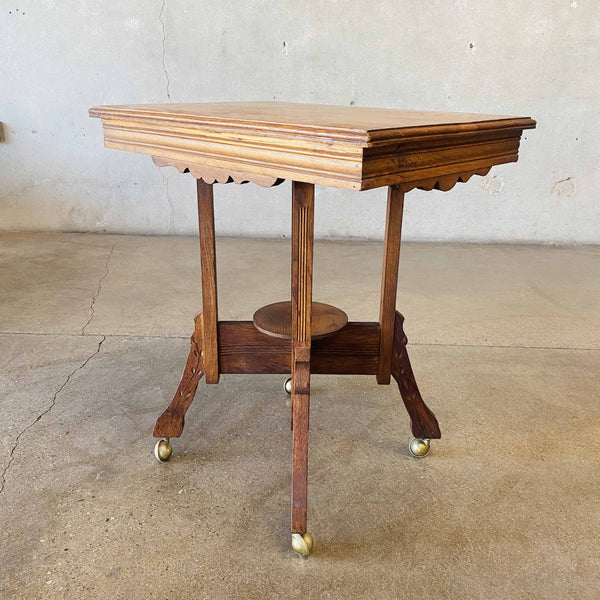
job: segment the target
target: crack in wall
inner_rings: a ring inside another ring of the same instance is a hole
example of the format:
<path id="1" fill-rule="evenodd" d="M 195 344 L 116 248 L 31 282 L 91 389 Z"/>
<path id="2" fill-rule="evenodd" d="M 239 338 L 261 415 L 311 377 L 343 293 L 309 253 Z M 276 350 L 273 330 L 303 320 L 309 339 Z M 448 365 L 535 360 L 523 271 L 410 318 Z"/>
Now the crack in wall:
<path id="1" fill-rule="evenodd" d="M 85 330 L 94 318 L 95 312 L 94 306 L 97 299 L 101 291 L 103 281 L 108 274 L 109 270 L 109 264 L 116 244 L 113 244 L 106 261 L 105 268 L 105 272 L 99 280 L 98 284 L 98 288 L 96 294 L 92 298 L 90 305 L 90 309 L 91 313 L 90 317 L 87 321 L 82 328 L 81 333 L 82 336 L 85 335 Z"/>
<path id="2" fill-rule="evenodd" d="M 163 19 L 163 13 L 166 7 L 166 0 L 162 0 L 162 4 L 161 9 L 159 15 L 159 21 L 161 25 L 162 31 L 162 66 L 166 81 L 166 93 L 169 103 L 172 102 L 170 94 L 170 80 L 168 72 L 166 65 L 166 32 L 165 23 Z"/>
<path id="3" fill-rule="evenodd" d="M 68 384 L 74 375 L 85 367 L 93 357 L 99 354 L 103 343 L 107 339 L 104 335 L 99 342 L 96 350 L 86 358 L 84 362 L 70 373 L 54 394 L 49 406 L 36 417 L 32 422 L 19 432 L 11 449 L 8 462 L 1 475 L 0 488 L 0 495 L 5 487 L 6 479 L 6 475 L 10 468 L 13 462 L 15 453 L 22 437 L 29 430 L 54 408 L 59 395 Z"/>
<path id="4" fill-rule="evenodd" d="M 162 66 L 166 83 L 166 93 L 169 103 L 172 103 L 170 92 L 170 79 L 166 63 L 166 26 L 163 18 L 163 14 L 166 9 L 166 0 L 162 0 L 162 3 L 158 18 L 162 29 Z M 170 208 L 170 215 L 169 220 L 168 233 L 172 233 L 174 226 L 174 206 L 169 191 L 169 186 L 167 176 L 160 170 L 165 187 L 166 193 L 166 198 Z"/>

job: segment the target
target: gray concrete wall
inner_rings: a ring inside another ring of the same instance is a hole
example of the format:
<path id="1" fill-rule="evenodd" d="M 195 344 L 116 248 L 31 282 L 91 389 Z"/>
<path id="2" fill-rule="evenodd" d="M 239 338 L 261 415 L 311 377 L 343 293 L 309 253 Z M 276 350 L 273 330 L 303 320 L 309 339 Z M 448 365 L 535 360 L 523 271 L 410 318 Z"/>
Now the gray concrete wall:
<path id="1" fill-rule="evenodd" d="M 344 1 L 340 0 L 131 0 L 117 3 L 97 0 L 0 0 L 0 119 L 4 124 L 4 142 L 0 143 L 0 230 L 68 230 L 186 234 L 196 232 L 193 180 L 170 169 L 157 169 L 148 157 L 103 149 L 100 121 L 87 117 L 87 108 L 99 104 L 248 100 L 279 100 L 398 108 L 481 112 L 535 117 L 539 128 L 526 134 L 519 163 L 495 168 L 486 179 L 476 178 L 448 193 L 411 191 L 406 207 L 406 238 L 414 240 L 512 241 L 600 243 L 600 148 L 597 137 L 600 130 L 600 13 L 597 0 L 423 0 Z M 218 187 L 217 222 L 219 234 L 281 237 L 289 232 L 289 185 L 271 189 L 231 185 Z M 381 238 L 386 190 L 361 193 L 319 188 L 317 192 L 317 236 Z"/>

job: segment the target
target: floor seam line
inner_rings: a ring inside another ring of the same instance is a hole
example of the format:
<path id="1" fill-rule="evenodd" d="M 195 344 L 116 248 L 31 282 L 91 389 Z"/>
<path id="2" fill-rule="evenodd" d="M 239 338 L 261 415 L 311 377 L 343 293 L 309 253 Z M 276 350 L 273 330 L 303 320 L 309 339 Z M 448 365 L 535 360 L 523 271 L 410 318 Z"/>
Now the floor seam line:
<path id="1" fill-rule="evenodd" d="M 519 349 L 528 350 L 559 350 L 582 351 L 600 351 L 600 347 L 587 347 L 549 346 L 526 346 L 520 345 L 514 346 L 506 345 L 472 344 L 433 343 L 427 342 L 409 342 L 406 347 L 425 347 L 429 346 L 434 347 L 479 348 Z M 132 338 L 169 339 L 188 340 L 190 335 L 165 335 L 143 334 L 118 334 L 88 333 L 82 334 L 78 333 L 46 332 L 26 332 L 0 331 L 0 335 L 48 336 L 65 337 L 94 337 L 103 336 L 106 338 Z"/>
<path id="2" fill-rule="evenodd" d="M 6 335 L 17 336 L 21 335 L 26 336 L 44 336 L 67 337 L 74 337 L 78 338 L 95 337 L 103 336 L 108 338 L 112 337 L 117 338 L 141 338 L 164 339 L 177 339 L 188 340 L 191 335 L 164 335 L 142 334 L 114 334 L 92 333 L 86 333 L 82 335 L 81 333 L 45 332 L 30 332 L 0 331 L 0 335 Z"/>
<path id="3" fill-rule="evenodd" d="M 542 350 L 563 350 L 586 351 L 595 351 L 600 350 L 600 347 L 584 348 L 556 346 L 524 346 L 520 345 L 514 346 L 506 345 L 472 344 L 435 343 L 415 342 L 411 343 L 409 342 L 406 347 L 417 346 L 450 347 L 465 348 L 488 348 L 511 349 Z"/>

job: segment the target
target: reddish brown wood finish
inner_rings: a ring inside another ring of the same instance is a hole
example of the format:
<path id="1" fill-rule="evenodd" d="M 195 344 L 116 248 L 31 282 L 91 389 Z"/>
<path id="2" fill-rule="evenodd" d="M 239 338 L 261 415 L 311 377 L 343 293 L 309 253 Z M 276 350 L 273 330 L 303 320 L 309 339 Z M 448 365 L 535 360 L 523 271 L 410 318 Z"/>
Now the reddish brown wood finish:
<path id="1" fill-rule="evenodd" d="M 207 383 L 218 383 L 220 373 L 292 373 L 293 462 L 291 524 L 292 533 L 306 533 L 307 506 L 308 435 L 311 373 L 375 374 L 379 384 L 388 384 L 392 375 L 397 382 L 416 437 L 440 438 L 439 423 L 420 395 L 407 353 L 402 316 L 395 311 L 404 193 L 414 188 L 446 190 L 476 174 L 485 175 L 493 165 L 516 161 L 522 132 L 536 126 L 530 118 L 277 103 L 233 103 L 148 105 L 94 107 L 89 115 L 102 118 L 106 147 L 149 154 L 158 166 L 172 166 L 197 178 L 202 277 L 203 314 L 197 317 L 190 354 L 175 397 L 156 423 L 153 434 L 158 437 L 177 437 L 182 433 L 184 418 L 205 368 Z M 270 335 L 263 334 L 250 322 L 218 322 L 214 216 L 212 183 L 252 182 L 265 186 L 278 185 L 283 179 L 292 179 L 292 289 L 287 318 L 266 324 L 257 319 L 257 326 Z M 349 323 L 323 339 L 316 339 L 322 330 L 312 303 L 312 267 L 315 183 L 360 190 L 389 185 L 379 323 Z"/>
<path id="2" fill-rule="evenodd" d="M 243 322 L 221 321 L 218 328 L 220 372 L 224 374 L 285 374 L 291 372 L 291 341 L 280 338 L 275 338 L 258 331 L 250 321 Z M 378 367 L 379 341 L 379 323 L 370 323 L 350 322 L 341 330 L 325 338 L 313 340 L 311 349 L 310 372 L 320 374 L 352 374 L 375 375 Z"/>
<path id="3" fill-rule="evenodd" d="M 378 364 L 380 329 L 379 323 L 350 322 L 342 330 L 331 336 L 313 341 L 311 352 L 311 373 L 322 374 L 359 374 L 372 375 L 377 372 Z"/>
<path id="4" fill-rule="evenodd" d="M 292 334 L 292 400 L 293 448 L 291 525 L 292 533 L 306 533 L 307 523 L 307 490 L 310 381 L 312 299 L 313 244 L 314 228 L 314 185 L 292 181 L 292 280 L 291 284 Z"/>
<path id="5" fill-rule="evenodd" d="M 291 341 L 269 336 L 257 330 L 252 321 L 221 321 L 218 326 L 220 371 L 224 374 L 259 374 L 276 373 L 283 374 L 291 372 L 291 354 L 292 346 Z"/>
<path id="6" fill-rule="evenodd" d="M 300 182 L 292 182 L 292 274 L 291 297 L 292 325 L 292 338 L 294 347 L 303 346 L 310 348 L 312 315 L 312 291 L 314 220 L 314 185 Z"/>
<path id="7" fill-rule="evenodd" d="M 310 389 L 310 348 L 299 346 L 294 353 L 294 366 L 292 382 L 292 407 L 293 441 L 292 482 L 291 533 L 306 533 L 307 527 L 307 493 L 308 461 L 308 449 Z"/>
<path id="8" fill-rule="evenodd" d="M 291 302 L 279 302 L 267 305 L 256 311 L 253 317 L 253 323 L 258 330 L 270 336 L 292 340 L 292 317 Z M 347 315 L 340 309 L 331 305 L 317 302 L 312 302 L 311 339 L 313 340 L 331 335 L 344 327 L 348 321 Z"/>
<path id="9" fill-rule="evenodd" d="M 291 372 L 291 341 L 272 337 L 259 332 L 251 322 L 224 322 L 218 324 L 219 358 L 222 373 L 233 374 L 284 374 Z M 310 372 L 321 374 L 355 374 L 372 375 L 377 373 L 378 366 L 380 327 L 378 323 L 349 322 L 346 327 L 332 335 L 318 340 L 314 340 L 310 352 Z M 392 374 L 397 382 L 404 402 L 411 418 L 413 434 L 418 437 L 439 438 L 441 433 L 434 415 L 423 402 L 416 384 L 406 349 L 407 340 L 402 327 L 404 317 L 396 312 L 392 361 Z M 201 346 L 203 337 L 201 313 L 195 319 L 196 327 L 191 339 L 191 348 L 182 378 L 173 400 L 157 421 L 152 434 L 156 437 L 180 437 L 184 426 L 184 417 L 194 397 L 198 383 L 204 373 L 202 363 Z"/>
<path id="10" fill-rule="evenodd" d="M 179 437 L 183 431 L 185 414 L 192 402 L 199 382 L 204 373 L 202 359 L 201 345 L 203 338 L 203 321 L 202 312 L 195 317 L 195 329 L 191 339 L 191 346 L 186 365 L 180 383 L 171 403 L 156 421 L 153 432 L 153 437 Z"/>
<path id="11" fill-rule="evenodd" d="M 379 357 L 379 366 L 377 374 L 377 383 L 382 384 L 389 384 L 394 331 L 394 327 L 399 261 L 404 198 L 404 193 L 396 187 L 390 185 L 388 192 L 383 267 L 380 304 L 380 317 L 381 331 Z"/>
<path id="12" fill-rule="evenodd" d="M 213 192 L 213 186 L 198 178 L 197 184 L 199 229 L 201 262 L 203 315 L 203 329 L 204 333 L 203 346 L 203 359 L 207 383 L 212 384 L 218 383 L 219 379 L 217 323 L 218 317 L 216 267 L 215 236 Z"/>
<path id="13" fill-rule="evenodd" d="M 404 318 L 399 312 L 395 312 L 394 341 L 391 372 L 398 385 L 404 404 L 411 420 L 411 429 L 414 436 L 421 438 L 437 439 L 441 437 L 440 429 L 436 418 L 432 411 L 427 407 L 422 398 L 417 385 L 406 349 L 407 339 L 403 329 Z"/>

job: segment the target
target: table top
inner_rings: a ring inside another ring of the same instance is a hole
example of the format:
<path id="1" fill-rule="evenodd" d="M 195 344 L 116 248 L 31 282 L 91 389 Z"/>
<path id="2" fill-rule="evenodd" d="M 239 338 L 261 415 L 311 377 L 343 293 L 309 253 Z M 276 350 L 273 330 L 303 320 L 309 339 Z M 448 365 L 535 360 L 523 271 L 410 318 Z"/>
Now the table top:
<path id="1" fill-rule="evenodd" d="M 151 154 L 158 165 L 171 165 L 207 180 L 212 177 L 215 181 L 253 181 L 267 185 L 283 178 L 354 189 L 367 189 L 384 185 L 401 184 L 406 188 L 427 186 L 438 187 L 439 178 L 463 180 L 475 173 L 481 174 L 493 165 L 517 160 L 519 141 L 523 130 L 535 127 L 535 121 L 529 118 L 504 116 L 271 102 L 225 102 L 211 103 L 102 106 L 90 108 L 90 116 L 102 118 L 106 147 Z"/>

